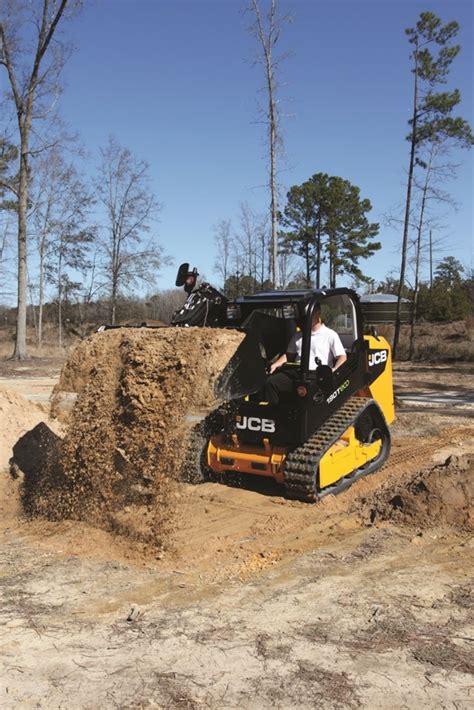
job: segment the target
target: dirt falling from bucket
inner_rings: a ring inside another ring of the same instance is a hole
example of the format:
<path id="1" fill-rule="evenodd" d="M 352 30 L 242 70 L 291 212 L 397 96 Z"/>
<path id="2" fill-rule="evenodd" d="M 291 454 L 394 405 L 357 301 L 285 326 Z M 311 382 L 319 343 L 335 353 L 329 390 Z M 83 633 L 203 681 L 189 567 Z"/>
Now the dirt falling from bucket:
<path id="1" fill-rule="evenodd" d="M 216 379 L 242 339 L 242 334 L 234 331 L 202 328 L 162 328 L 157 330 L 137 329 L 120 329 L 94 335 L 76 349 L 64 369 L 55 397 L 60 398 L 62 392 L 76 390 L 78 397 L 70 417 L 68 432 L 61 446 L 59 462 L 54 462 L 43 475 L 30 503 L 30 512 L 56 519 L 74 518 L 165 548 L 179 510 L 180 489 L 178 483 L 190 429 L 189 415 L 208 413 L 216 406 L 213 390 Z"/>

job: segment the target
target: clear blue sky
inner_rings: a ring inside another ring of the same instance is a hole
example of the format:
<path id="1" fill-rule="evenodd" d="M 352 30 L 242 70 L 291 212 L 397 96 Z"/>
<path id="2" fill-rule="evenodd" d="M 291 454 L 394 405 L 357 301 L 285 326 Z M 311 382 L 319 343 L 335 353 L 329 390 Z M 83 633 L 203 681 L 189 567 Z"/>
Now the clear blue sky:
<path id="1" fill-rule="evenodd" d="M 63 74 L 67 85 L 62 101 L 62 113 L 93 156 L 110 134 L 150 164 L 154 187 L 162 208 L 157 234 L 166 252 L 175 259 L 175 266 L 161 270 L 158 288 L 173 287 L 176 265 L 187 260 L 216 283 L 213 267 L 215 256 L 212 226 L 221 219 L 237 221 L 240 201 L 246 201 L 258 211 L 268 206 L 264 127 L 258 123 L 257 99 L 264 82 L 263 69 L 251 65 L 258 46 L 245 30 L 249 20 L 241 15 L 241 0 L 94 0 L 66 31 L 77 47 Z M 318 171 L 340 176 L 361 187 L 361 194 L 372 201 L 371 221 L 380 221 L 383 250 L 362 265 L 367 273 L 378 281 L 399 264 L 400 234 L 383 226 L 384 214 L 403 202 L 408 154 L 407 134 L 412 92 L 408 42 L 404 30 L 415 25 L 421 11 L 432 10 L 445 22 L 455 19 L 462 25 L 458 39 L 463 50 L 452 66 L 448 88 L 459 87 L 463 98 L 459 113 L 472 123 L 473 31 L 472 1 L 449 0 L 280 0 L 281 13 L 290 13 L 294 21 L 283 29 L 279 50 L 293 53 L 280 67 L 281 96 L 291 99 L 283 105 L 283 136 L 287 158 L 279 177 L 283 196 L 291 185 L 300 183 Z M 445 219 L 446 227 L 439 235 L 447 238 L 444 254 L 452 254 L 468 267 L 472 265 L 473 201 L 472 155 L 465 151 L 455 156 L 461 164 L 456 182 L 449 188 L 459 204 L 459 210 Z"/>

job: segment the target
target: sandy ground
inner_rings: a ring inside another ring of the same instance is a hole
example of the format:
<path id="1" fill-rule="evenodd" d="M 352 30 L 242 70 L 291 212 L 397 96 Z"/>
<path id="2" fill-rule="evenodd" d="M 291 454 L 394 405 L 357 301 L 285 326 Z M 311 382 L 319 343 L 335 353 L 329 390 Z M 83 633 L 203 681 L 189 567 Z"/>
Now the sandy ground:
<path id="1" fill-rule="evenodd" d="M 473 705 L 473 605 L 472 577 L 474 545 L 468 530 L 434 517 L 430 525 L 402 524 L 380 519 L 371 522 L 371 499 L 408 482 L 421 470 L 474 450 L 473 407 L 468 396 L 474 388 L 472 367 L 395 366 L 396 395 L 400 401 L 390 461 L 380 473 L 359 481 L 340 497 L 328 497 L 315 506 L 287 501 L 274 489 L 247 490 L 214 484 L 183 487 L 184 514 L 180 520 L 175 549 L 150 558 L 140 546 L 79 522 L 26 521 L 18 502 L 18 483 L 1 473 L 0 623 L 2 627 L 0 646 L 0 707 L 81 708 L 197 708 L 432 707 L 465 709 Z M 28 418 L 45 418 L 48 397 L 58 371 L 47 372 L 36 363 L 32 371 L 0 371 L 0 385 L 27 399 Z M 409 399 L 415 394 L 454 392 L 467 396 L 436 409 Z"/>

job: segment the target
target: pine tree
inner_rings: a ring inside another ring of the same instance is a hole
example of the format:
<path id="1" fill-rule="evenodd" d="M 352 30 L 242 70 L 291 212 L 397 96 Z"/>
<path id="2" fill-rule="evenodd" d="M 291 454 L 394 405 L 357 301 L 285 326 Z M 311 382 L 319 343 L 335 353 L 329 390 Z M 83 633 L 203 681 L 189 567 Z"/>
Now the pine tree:
<path id="1" fill-rule="evenodd" d="M 329 282 L 331 287 L 335 287 L 339 275 L 348 274 L 355 279 L 365 281 L 365 277 L 359 266 L 359 260 L 367 258 L 381 248 L 381 244 L 371 240 L 378 234 L 379 224 L 369 222 L 365 214 L 372 209 L 369 199 L 360 199 L 360 189 L 341 177 L 318 173 L 301 185 L 292 187 L 287 195 L 287 204 L 281 217 L 281 224 L 290 229 L 283 237 L 283 248 L 299 255 L 305 259 L 306 281 L 310 287 L 312 273 L 316 272 L 316 288 L 321 287 L 321 264 L 326 260 L 329 265 Z"/>
<path id="2" fill-rule="evenodd" d="M 400 275 L 397 310 L 393 347 L 393 354 L 395 358 L 399 339 L 402 290 L 404 286 L 407 257 L 412 191 L 415 170 L 426 167 L 420 157 L 420 149 L 430 142 L 453 142 L 462 147 L 469 147 L 474 143 L 474 138 L 469 124 L 463 118 L 451 116 L 452 112 L 460 102 L 461 96 L 458 90 L 434 93 L 434 88 L 438 85 L 446 83 L 451 65 L 461 49 L 459 45 L 449 45 L 459 31 L 459 23 L 452 21 L 443 26 L 440 19 L 431 12 L 422 12 L 415 28 L 406 29 L 406 34 L 414 48 L 412 53 L 414 82 L 413 89 L 413 108 L 410 122 L 410 132 L 406 139 L 410 142 L 410 151 L 401 257 Z M 437 53 L 432 53 L 431 48 Z"/>

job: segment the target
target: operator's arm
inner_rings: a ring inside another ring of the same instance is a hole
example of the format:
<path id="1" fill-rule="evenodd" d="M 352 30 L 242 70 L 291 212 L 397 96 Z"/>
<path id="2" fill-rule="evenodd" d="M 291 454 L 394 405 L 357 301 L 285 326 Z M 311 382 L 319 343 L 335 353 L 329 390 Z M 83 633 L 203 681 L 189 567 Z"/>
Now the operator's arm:
<path id="1" fill-rule="evenodd" d="M 342 364 L 346 362 L 347 356 L 344 347 L 338 334 L 334 330 L 332 333 L 332 339 L 331 348 L 334 359 L 333 371 L 337 370 Z"/>
<path id="2" fill-rule="evenodd" d="M 336 360 L 332 369 L 333 369 L 333 371 L 339 368 L 347 359 L 347 355 L 345 353 L 342 355 L 338 356 Z"/>
<path id="3" fill-rule="evenodd" d="M 288 362 L 295 362 L 297 358 L 297 346 L 296 344 L 301 335 L 297 332 L 291 339 L 288 345 L 286 353 L 279 356 L 275 362 L 271 364 L 270 369 L 270 374 L 272 374 L 275 370 L 283 365 Z"/>
<path id="4" fill-rule="evenodd" d="M 288 354 L 284 353 L 278 357 L 276 361 L 271 364 L 270 369 L 270 374 L 273 374 L 273 372 L 284 364 L 288 361 L 287 355 Z"/>

